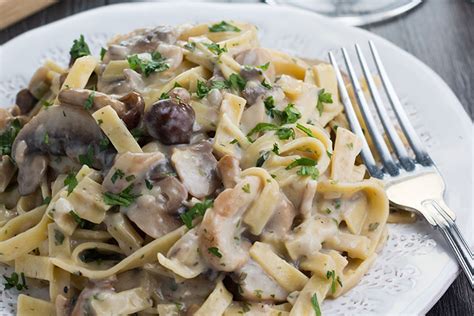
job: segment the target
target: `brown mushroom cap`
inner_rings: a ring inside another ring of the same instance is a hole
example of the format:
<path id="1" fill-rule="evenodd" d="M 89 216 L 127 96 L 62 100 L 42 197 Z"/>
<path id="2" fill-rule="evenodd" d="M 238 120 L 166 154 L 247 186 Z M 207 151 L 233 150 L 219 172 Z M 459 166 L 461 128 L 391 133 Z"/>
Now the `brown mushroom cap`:
<path id="1" fill-rule="evenodd" d="M 38 186 L 46 170 L 46 166 L 50 155 L 57 156 L 67 156 L 77 161 L 81 155 L 87 156 L 92 150 L 92 165 L 99 169 L 105 165 L 111 153 L 109 150 L 101 151 L 100 143 L 104 136 L 100 128 L 89 114 L 81 108 L 66 106 L 53 106 L 33 117 L 18 134 L 12 146 L 12 155 L 18 166 L 19 170 L 18 182 L 20 194 L 25 195 L 33 193 Z"/>

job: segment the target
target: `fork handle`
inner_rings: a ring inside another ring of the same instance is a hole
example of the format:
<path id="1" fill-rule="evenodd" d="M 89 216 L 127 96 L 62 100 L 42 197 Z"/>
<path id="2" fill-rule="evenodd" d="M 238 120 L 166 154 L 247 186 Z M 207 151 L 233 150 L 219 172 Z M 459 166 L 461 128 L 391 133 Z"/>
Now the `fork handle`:
<path id="1" fill-rule="evenodd" d="M 424 207 L 431 208 L 436 212 L 429 212 L 433 214 L 432 218 L 436 223 L 442 234 L 452 249 L 458 262 L 469 281 L 472 289 L 474 286 L 474 258 L 473 253 L 465 239 L 463 237 L 456 224 L 454 219 L 450 215 L 452 212 L 443 200 L 431 200 L 424 203 Z"/>

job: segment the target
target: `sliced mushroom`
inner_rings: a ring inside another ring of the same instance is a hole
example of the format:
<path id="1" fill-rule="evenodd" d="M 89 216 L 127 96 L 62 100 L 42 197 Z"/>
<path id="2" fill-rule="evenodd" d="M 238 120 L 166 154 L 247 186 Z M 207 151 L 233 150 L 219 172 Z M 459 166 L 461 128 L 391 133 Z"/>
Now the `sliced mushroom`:
<path id="1" fill-rule="evenodd" d="M 136 199 L 135 203 L 126 208 L 122 208 L 130 220 L 134 222 L 138 227 L 148 235 L 154 238 L 158 238 L 172 231 L 181 225 L 181 221 L 177 219 L 178 210 L 182 203 L 187 197 L 187 192 L 185 187 L 174 177 L 168 177 L 156 183 L 151 190 L 146 189 L 142 190 L 142 195 Z"/>
<path id="2" fill-rule="evenodd" d="M 166 61 L 169 66 L 169 70 L 173 70 L 177 68 L 182 62 L 183 60 L 183 49 L 179 46 L 162 43 L 158 46 L 157 50 L 161 55 L 164 58 L 166 58 Z"/>
<path id="3" fill-rule="evenodd" d="M 217 161 L 212 153 L 212 146 L 207 140 L 193 145 L 184 147 L 174 148 L 171 160 L 176 171 L 180 179 L 191 195 L 198 198 L 203 198 L 213 193 L 219 187 L 219 179 L 217 169 Z"/>
<path id="4" fill-rule="evenodd" d="M 289 201 L 283 193 L 281 193 L 280 201 L 275 210 L 272 216 L 269 221 L 265 227 L 263 234 L 267 236 L 273 236 L 278 239 L 284 238 L 291 229 L 294 219 L 296 215 L 296 210 L 292 203 Z"/>
<path id="5" fill-rule="evenodd" d="M 253 260 L 249 259 L 246 264 L 232 274 L 232 279 L 238 284 L 239 294 L 247 300 L 254 301 L 263 301 L 280 302 L 285 301 L 289 293 L 284 289 Z"/>
<path id="6" fill-rule="evenodd" d="M 168 94 L 171 99 L 176 99 L 187 104 L 189 104 L 191 97 L 189 91 L 184 88 L 180 87 L 176 87 L 172 89 Z"/>
<path id="7" fill-rule="evenodd" d="M 242 95 L 246 100 L 249 105 L 251 105 L 255 103 L 259 97 L 263 97 L 268 91 L 268 89 L 263 86 L 260 81 L 247 81 L 246 85 L 243 91 L 242 90 Z"/>
<path id="8" fill-rule="evenodd" d="M 233 188 L 237 183 L 240 179 L 241 170 L 239 164 L 239 160 L 233 156 L 227 155 L 220 159 L 217 165 L 223 183 L 225 188 Z"/>
<path id="9" fill-rule="evenodd" d="M 128 51 L 127 55 L 140 53 L 147 52 L 151 52 L 155 51 L 159 43 L 174 44 L 176 41 L 178 35 L 175 28 L 168 26 L 159 26 L 152 29 L 139 29 L 127 34 L 118 36 L 113 41 L 111 44 L 118 44 L 121 46 L 127 47 Z"/>
<path id="10" fill-rule="evenodd" d="M 77 316 L 92 315 L 96 314 L 92 309 L 90 304 L 95 295 L 103 293 L 115 293 L 114 289 L 112 285 L 113 280 L 107 279 L 95 283 L 91 282 L 84 288 L 77 299 L 73 310 L 72 311 L 71 316 Z"/>
<path id="11" fill-rule="evenodd" d="M 17 93 L 15 102 L 18 106 L 20 109 L 21 114 L 26 114 L 30 112 L 39 100 L 27 89 L 22 89 Z"/>
<path id="12" fill-rule="evenodd" d="M 127 59 L 128 51 L 127 47 L 119 45 L 110 45 L 107 50 L 106 54 L 104 56 L 103 61 L 106 63 L 113 60 L 123 60 Z"/>
<path id="13" fill-rule="evenodd" d="M 166 160 L 163 154 L 159 152 L 147 153 L 135 153 L 127 152 L 117 156 L 113 166 L 104 178 L 103 184 L 104 190 L 114 193 L 120 193 L 133 182 L 143 184 L 145 179 L 149 179 L 149 175 L 152 171 L 155 168 L 160 164 L 166 161 Z"/>
<path id="14" fill-rule="evenodd" d="M 144 110 L 144 99 L 138 92 L 131 92 L 117 100 L 106 94 L 85 89 L 65 89 L 60 92 L 57 99 L 63 104 L 78 106 L 83 107 L 91 100 L 90 110 L 95 111 L 103 107 L 108 105 L 112 106 L 119 116 L 122 119 L 129 129 L 131 129 L 137 126 Z"/>
<path id="15" fill-rule="evenodd" d="M 9 111 L 5 109 L 1 108 L 0 109 L 0 134 L 4 133 L 6 129 L 10 126 L 10 123 L 13 119 L 13 117 Z"/>
<path id="16" fill-rule="evenodd" d="M 7 187 L 8 186 L 16 171 L 16 167 L 8 155 L 3 155 L 0 160 L 0 193 L 4 192 Z M 4 202 L 3 200 L 2 203 Z"/>
<path id="17" fill-rule="evenodd" d="M 268 78 L 270 82 L 273 82 L 275 78 L 275 68 L 271 63 L 272 57 L 269 51 L 264 48 L 251 48 L 240 53 L 236 55 L 235 60 L 244 66 L 240 74 L 248 80 L 263 79 L 262 75 Z M 266 65 L 269 62 L 268 68 L 264 70 L 255 67 Z M 254 67 L 247 67 L 252 66 Z M 257 69 L 257 71 L 254 70 Z"/>
<path id="18" fill-rule="evenodd" d="M 204 217 L 199 229 L 199 241 L 201 254 L 210 266 L 215 270 L 231 272 L 240 268 L 248 261 L 249 257 L 248 251 L 249 243 L 241 239 L 242 228 L 240 226 L 243 214 L 252 203 L 259 193 L 260 189 L 260 179 L 252 175 L 241 180 L 233 189 L 227 189 L 218 195 L 214 202 L 214 206 L 205 213 Z"/>
<path id="19" fill-rule="evenodd" d="M 38 114 L 25 125 L 16 138 L 12 147 L 12 155 L 19 169 L 18 178 L 20 195 L 28 195 L 35 191 L 46 171 L 49 156 L 66 156 L 79 162 L 79 157 L 87 157 L 93 167 L 101 169 L 113 153 L 109 150 L 101 151 L 100 146 L 101 140 L 105 137 L 93 118 L 85 111 L 79 108 L 68 106 L 54 106 Z"/>

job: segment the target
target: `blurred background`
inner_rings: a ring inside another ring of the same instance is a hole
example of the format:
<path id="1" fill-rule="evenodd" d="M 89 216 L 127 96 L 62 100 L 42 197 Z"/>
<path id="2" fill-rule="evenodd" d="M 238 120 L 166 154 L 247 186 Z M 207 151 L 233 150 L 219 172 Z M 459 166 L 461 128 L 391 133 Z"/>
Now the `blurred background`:
<path id="1" fill-rule="evenodd" d="M 441 76 L 456 94 L 470 117 L 474 119 L 474 0 L 239 0 L 169 0 L 169 2 L 231 2 L 262 3 L 262 5 L 286 5 L 326 15 L 345 24 L 361 27 L 385 38 L 412 54 L 425 63 Z M 80 12 L 98 7 L 133 1 L 117 0 L 0 0 L 0 45 L 20 34 L 37 27 Z M 426 315 L 474 315 L 474 294 L 464 277 L 459 276 L 437 304 Z"/>

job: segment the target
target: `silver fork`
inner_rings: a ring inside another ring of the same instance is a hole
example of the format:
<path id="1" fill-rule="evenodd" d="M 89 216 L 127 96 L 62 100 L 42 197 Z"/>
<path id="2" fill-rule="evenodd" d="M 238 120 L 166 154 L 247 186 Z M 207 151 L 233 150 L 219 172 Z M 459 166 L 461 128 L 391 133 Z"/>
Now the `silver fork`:
<path id="1" fill-rule="evenodd" d="M 399 123 L 414 153 L 414 159 L 410 156 L 387 112 L 359 45 L 355 45 L 356 52 L 374 104 L 390 143 L 398 159 L 394 159 L 377 126 L 347 52 L 343 47 L 342 53 L 359 107 L 375 147 L 380 156 L 382 164 L 381 169 L 377 164 L 368 145 L 345 86 L 344 81 L 333 53 L 329 52 L 329 59 L 335 70 L 341 99 L 352 131 L 362 139 L 363 143 L 361 154 L 363 160 L 371 176 L 384 180 L 390 204 L 404 210 L 420 213 L 433 227 L 438 228 L 452 249 L 472 288 L 474 288 L 474 270 L 473 266 L 474 256 L 472 251 L 460 232 L 455 222 L 455 215 L 444 202 L 445 185 L 443 179 L 411 124 L 390 81 L 373 42 L 369 41 L 371 53 L 387 95 Z"/>

